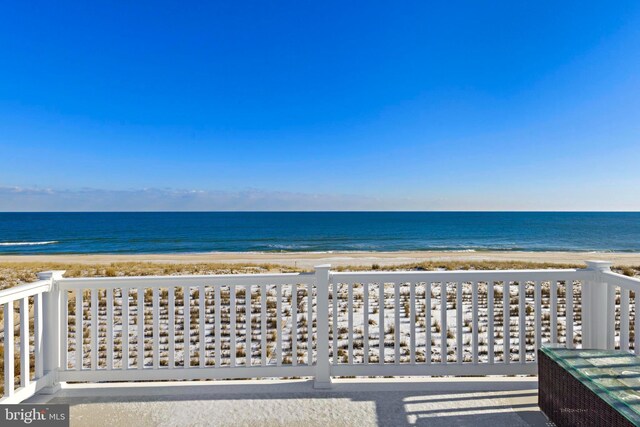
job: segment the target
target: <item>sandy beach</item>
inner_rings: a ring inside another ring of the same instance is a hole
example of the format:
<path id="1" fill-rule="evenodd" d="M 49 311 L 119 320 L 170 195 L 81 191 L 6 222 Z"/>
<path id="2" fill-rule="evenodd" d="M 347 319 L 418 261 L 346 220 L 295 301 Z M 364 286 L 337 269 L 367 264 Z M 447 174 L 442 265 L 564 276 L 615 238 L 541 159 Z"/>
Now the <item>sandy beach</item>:
<path id="1" fill-rule="evenodd" d="M 105 254 L 87 255 L 69 254 L 51 255 L 0 255 L 0 262 L 40 262 L 86 264 L 109 264 L 117 262 L 190 263 L 261 264 L 266 263 L 307 269 L 320 264 L 330 264 L 334 266 L 365 266 L 377 263 L 380 267 L 428 261 L 515 261 L 564 264 L 579 264 L 587 260 L 607 260 L 618 266 L 640 266 L 640 253 L 604 252 L 533 252 L 503 251 L 466 252 L 424 251 L 397 252 L 335 252 L 327 253 L 305 252 L 264 253 L 233 252 L 198 253 L 140 254 Z"/>

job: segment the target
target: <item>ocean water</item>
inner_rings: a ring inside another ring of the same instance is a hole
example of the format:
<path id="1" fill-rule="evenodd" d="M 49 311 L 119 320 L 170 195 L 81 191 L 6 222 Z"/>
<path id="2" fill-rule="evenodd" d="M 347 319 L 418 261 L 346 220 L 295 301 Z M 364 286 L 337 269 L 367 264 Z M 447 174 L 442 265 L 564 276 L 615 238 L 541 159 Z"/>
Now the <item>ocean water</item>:
<path id="1" fill-rule="evenodd" d="M 72 253 L 150 253 L 239 251 L 262 252 L 305 251 L 384 251 L 417 250 L 478 251 L 492 250 L 561 251 L 611 251 L 640 252 L 640 213 L 534 212 L 159 212 L 155 213 L 0 213 L 0 254 Z"/>

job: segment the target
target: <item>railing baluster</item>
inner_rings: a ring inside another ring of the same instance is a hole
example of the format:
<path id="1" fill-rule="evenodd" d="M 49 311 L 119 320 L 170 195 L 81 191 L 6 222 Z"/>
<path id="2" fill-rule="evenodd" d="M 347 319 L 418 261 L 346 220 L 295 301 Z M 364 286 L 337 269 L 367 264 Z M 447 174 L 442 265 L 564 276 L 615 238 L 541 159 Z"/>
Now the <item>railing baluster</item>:
<path id="1" fill-rule="evenodd" d="M 488 344 L 488 363 L 493 364 L 495 359 L 494 344 L 495 337 L 494 334 L 494 319 L 495 315 L 494 310 L 494 284 L 493 279 L 487 280 L 487 316 L 488 328 L 487 332 Z"/>
<path id="2" fill-rule="evenodd" d="M 353 363 L 353 341 L 354 337 L 353 326 L 353 289 L 354 283 L 347 283 L 348 297 L 347 301 L 348 307 L 348 363 L 351 364 Z"/>
<path id="3" fill-rule="evenodd" d="M 331 297 L 331 304 L 333 311 L 333 317 L 332 321 L 333 331 L 333 353 L 332 357 L 334 366 L 338 364 L 338 306 L 339 302 L 338 294 L 340 291 L 340 284 L 337 282 L 333 284 L 333 293 Z"/>
<path id="4" fill-rule="evenodd" d="M 474 281 L 472 284 L 472 349 L 472 362 L 477 365 L 478 361 L 478 348 L 479 344 L 478 337 L 478 330 L 479 326 L 478 321 L 478 282 Z"/>
<path id="5" fill-rule="evenodd" d="M 416 359 L 415 346 L 416 348 L 416 326 L 415 321 L 416 315 L 415 292 L 415 288 L 416 284 L 412 282 L 409 283 L 410 291 L 410 308 L 409 312 L 410 322 L 410 362 L 411 364 L 415 363 Z"/>
<path id="6" fill-rule="evenodd" d="M 191 352 L 190 329 L 191 329 L 190 312 L 191 305 L 190 303 L 191 299 L 189 286 L 185 286 L 183 289 L 183 366 L 188 369 L 191 365 Z"/>
<path id="7" fill-rule="evenodd" d="M 432 358 L 432 347 L 431 343 L 432 337 L 432 316 L 431 309 L 432 311 L 431 296 L 431 282 L 425 282 L 425 348 L 425 361 L 427 364 L 431 364 Z"/>
<path id="8" fill-rule="evenodd" d="M 638 310 L 640 307 L 638 303 L 639 292 L 634 290 L 634 353 L 638 356 L 640 353 L 640 330 L 638 329 L 640 326 L 640 322 L 638 322 Z"/>
<path id="9" fill-rule="evenodd" d="M 230 293 L 229 305 L 230 325 L 230 364 L 232 367 L 236 366 L 236 333 L 237 335 L 236 326 L 236 288 L 233 284 L 229 289 Z"/>
<path id="10" fill-rule="evenodd" d="M 95 289 L 91 289 L 91 321 L 90 336 L 91 358 L 91 370 L 96 370 L 98 367 L 98 302 L 98 289 L 93 288 Z"/>
<path id="11" fill-rule="evenodd" d="M 175 287 L 171 286 L 167 288 L 168 296 L 168 360 L 168 365 L 169 369 L 175 368 Z"/>
<path id="12" fill-rule="evenodd" d="M 282 300 L 282 285 L 275 285 L 276 293 L 276 365 L 281 367 L 282 363 Z"/>
<path id="13" fill-rule="evenodd" d="M 535 314 L 535 347 L 534 356 L 537 361 L 537 353 L 540 348 L 542 344 L 542 295 L 541 291 L 542 283 L 539 281 L 534 281 L 534 293 L 535 306 L 534 310 Z"/>
<path id="14" fill-rule="evenodd" d="M 510 363 L 510 280 L 504 280 L 503 287 L 503 359 L 506 364 Z"/>
<path id="15" fill-rule="evenodd" d="M 39 293 L 34 296 L 34 343 L 35 365 L 35 377 L 40 379 L 43 375 L 43 326 L 42 293 Z M 67 370 L 68 366 L 68 337 L 66 333 L 64 341 L 65 358 L 63 360 L 64 366 L 64 370 Z M 63 318 L 63 324 L 67 325 L 68 322 L 66 314 L 67 310 L 65 309 L 65 315 Z M 66 297 L 67 293 L 65 290 L 64 294 L 65 296 L 64 300 L 66 303 Z M 65 325 L 65 332 L 68 327 Z"/>
<path id="16" fill-rule="evenodd" d="M 84 363 L 84 290 L 79 288 L 76 292 L 75 315 L 75 342 L 76 346 L 75 353 L 75 370 L 82 370 Z"/>
<path id="17" fill-rule="evenodd" d="M 214 359 L 215 367 L 218 368 L 221 366 L 222 354 L 221 323 L 221 291 L 220 286 L 214 286 L 214 302 L 215 316 L 214 320 L 215 322 L 214 326 L 215 338 L 215 348 Z M 205 367 L 204 350 L 201 356 L 201 367 Z M 202 335 L 203 338 L 201 347 L 204 348 L 204 333 Z M 204 320 L 201 326 L 201 328 L 204 332 Z M 202 290 L 204 293 L 204 288 Z M 204 310 L 204 305 L 202 307 Z"/>
<path id="18" fill-rule="evenodd" d="M 526 283 L 522 279 L 519 283 L 519 311 L 518 309 L 519 318 L 518 322 L 519 328 L 519 335 L 518 339 L 519 343 L 519 359 L 520 363 L 526 363 Z"/>
<path id="19" fill-rule="evenodd" d="M 30 335 L 29 328 L 29 310 L 28 297 L 20 299 L 19 307 L 20 311 L 20 384 L 22 388 L 28 386 L 30 378 L 29 349 L 29 339 Z"/>
<path id="20" fill-rule="evenodd" d="M 568 280 L 565 281 L 566 324 L 566 347 L 570 349 L 574 348 L 573 339 L 574 341 L 574 332 L 573 323 L 574 319 L 573 312 L 573 298 L 574 294 L 573 287 L 573 280 Z"/>
<path id="21" fill-rule="evenodd" d="M 298 361 L 297 351 L 298 337 L 298 315 L 297 284 L 291 284 L 292 301 L 291 305 L 292 311 L 291 319 L 292 327 L 291 337 L 292 341 L 291 347 L 292 359 L 292 365 L 297 367 Z"/>
<path id="22" fill-rule="evenodd" d="M 198 286 L 198 293 L 199 297 L 198 305 L 199 323 L 198 327 L 199 335 L 199 367 L 201 368 L 205 367 L 206 363 L 205 331 L 206 321 L 205 315 L 206 313 L 206 304 L 205 300 L 206 294 L 206 288 L 203 286 Z M 219 287 L 216 286 L 215 303 L 216 318 L 217 320 L 220 306 L 219 301 Z M 216 355 L 219 351 L 220 343 L 216 335 L 215 349 L 216 347 Z M 216 320 L 216 329 L 218 325 L 218 321 Z M 216 368 L 218 364 L 216 361 Z"/>
<path id="23" fill-rule="evenodd" d="M 363 344 L 362 357 L 362 361 L 365 365 L 369 365 L 369 282 L 365 281 L 363 285 L 362 292 L 362 306 L 363 318 L 364 322 L 362 330 L 363 337 L 362 338 Z"/>
<path id="24" fill-rule="evenodd" d="M 129 288 L 123 286 L 122 291 L 122 344 L 123 348 L 122 369 L 129 369 Z"/>
<path id="25" fill-rule="evenodd" d="M 400 331 L 401 327 L 400 318 L 400 283 L 396 282 L 394 284 L 394 349 L 394 363 L 396 364 L 400 363 Z"/>
<path id="26" fill-rule="evenodd" d="M 307 362 L 310 367 L 313 363 L 313 306 L 313 286 L 311 282 L 307 283 L 308 296 L 307 301 L 308 319 L 307 326 L 308 330 L 307 337 Z"/>
<path id="27" fill-rule="evenodd" d="M 462 296 L 463 286 L 463 282 L 457 282 L 456 285 L 456 363 L 463 363 L 463 339 L 462 322 L 463 324 L 462 315 L 462 309 L 463 301 Z"/>
<path id="28" fill-rule="evenodd" d="M 145 333 L 144 328 L 145 324 L 144 313 L 144 290 L 142 287 L 138 287 L 137 292 L 137 345 L 138 349 L 137 358 L 137 369 L 144 369 L 144 349 Z"/>
<path id="29" fill-rule="evenodd" d="M 107 287 L 106 292 L 106 349 L 107 355 L 106 370 L 113 370 L 113 355 L 114 351 L 113 328 L 113 289 Z"/>
<path id="30" fill-rule="evenodd" d="M 607 344 L 607 348 L 611 350 L 615 349 L 615 307 L 616 291 L 616 287 L 608 283 L 607 290 L 607 300 L 606 298 L 607 306 L 607 333 L 606 340 Z"/>
<path id="31" fill-rule="evenodd" d="M 38 365 L 42 366 L 42 328 L 43 324 L 41 308 L 42 304 L 42 294 L 40 293 L 34 296 L 34 344 L 35 366 L 35 377 L 39 378 L 43 375 L 43 370 L 39 370 Z M 61 298 L 61 327 L 60 363 L 62 370 L 68 370 L 69 348 L 68 291 L 62 290 L 60 294 Z"/>
<path id="32" fill-rule="evenodd" d="M 364 320 L 363 329 L 363 362 L 365 365 L 369 363 L 369 283 L 365 281 L 363 285 L 363 316 Z"/>
<path id="33" fill-rule="evenodd" d="M 4 397 L 12 397 L 14 393 L 15 368 L 14 367 L 14 335 L 15 331 L 14 324 L 14 303 L 12 301 L 4 304 L 4 386 Z"/>
<path id="34" fill-rule="evenodd" d="M 380 281 L 379 286 L 379 363 L 384 365 L 385 359 L 385 327 L 384 323 L 385 318 L 384 314 L 385 304 L 385 294 L 384 283 Z"/>
<path id="35" fill-rule="evenodd" d="M 332 345 L 333 349 L 333 353 L 332 357 L 334 366 L 338 364 L 338 330 L 339 332 L 338 321 L 339 290 L 340 284 L 336 281 L 333 285 L 332 305 L 333 313 L 333 317 L 332 321 L 333 325 L 333 341 Z"/>
<path id="36" fill-rule="evenodd" d="M 550 283 L 550 294 L 551 300 L 550 304 L 551 316 L 551 339 L 550 337 L 552 343 L 557 343 L 557 292 L 557 281 L 553 280 Z"/>
<path id="37" fill-rule="evenodd" d="M 447 283 L 443 280 L 441 283 L 440 297 L 441 307 L 440 311 L 441 323 L 441 363 L 446 365 L 448 356 L 447 329 Z"/>
<path id="38" fill-rule="evenodd" d="M 245 289 L 245 358 L 246 356 L 245 365 L 247 367 L 251 366 L 252 358 L 252 330 L 251 323 L 252 311 L 251 307 L 252 293 L 252 285 L 247 285 Z"/>
<path id="39" fill-rule="evenodd" d="M 261 294 L 261 308 L 260 312 L 261 316 L 261 366 L 266 366 L 267 362 L 267 340 L 266 338 L 267 328 L 266 324 L 267 320 L 267 312 L 266 308 L 267 304 L 267 289 L 265 284 L 260 284 Z M 309 318 L 309 322 L 311 321 Z"/>
<path id="40" fill-rule="evenodd" d="M 625 351 L 629 351 L 629 291 L 621 288 L 620 291 L 621 295 L 620 304 L 620 349 Z"/>
<path id="41" fill-rule="evenodd" d="M 159 349 L 159 319 L 160 315 L 159 310 L 159 290 L 158 286 L 153 288 L 152 303 L 152 308 L 153 330 L 152 334 L 153 346 L 153 369 L 158 369 L 160 356 Z"/>

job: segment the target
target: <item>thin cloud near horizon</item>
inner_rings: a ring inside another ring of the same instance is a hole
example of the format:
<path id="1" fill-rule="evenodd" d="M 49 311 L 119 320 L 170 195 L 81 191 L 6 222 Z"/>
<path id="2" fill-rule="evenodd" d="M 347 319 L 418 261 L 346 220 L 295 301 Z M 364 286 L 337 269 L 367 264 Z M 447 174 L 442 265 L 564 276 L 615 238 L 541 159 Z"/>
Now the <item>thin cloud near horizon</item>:
<path id="1" fill-rule="evenodd" d="M 82 188 L 72 189 L 62 189 L 38 187 L 0 186 L 0 212 L 138 211 L 635 211 L 639 208 L 625 204 L 626 200 L 607 199 L 600 209 L 594 209 L 582 195 L 577 193 L 569 197 L 546 197 L 543 204 L 534 194 L 526 203 L 509 199 L 508 194 L 499 195 L 461 195 L 406 198 L 385 196 L 375 197 L 367 195 L 308 193 L 249 188 L 237 191 L 165 188 L 115 189 Z"/>
<path id="2" fill-rule="evenodd" d="M 336 195 L 250 189 L 235 191 L 153 188 L 117 190 L 89 188 L 71 189 L 59 189 L 32 187 L 0 187 L 0 211 L 189 211 L 218 210 L 238 211 L 247 210 L 374 210 L 386 205 L 391 209 L 390 201 L 371 197 L 352 195 Z"/>

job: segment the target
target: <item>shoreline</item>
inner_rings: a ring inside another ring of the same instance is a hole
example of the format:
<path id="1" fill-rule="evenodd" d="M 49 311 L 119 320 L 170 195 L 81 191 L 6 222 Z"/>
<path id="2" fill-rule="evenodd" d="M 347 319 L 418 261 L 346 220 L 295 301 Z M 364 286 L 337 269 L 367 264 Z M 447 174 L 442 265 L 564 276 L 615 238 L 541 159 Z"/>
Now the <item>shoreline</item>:
<path id="1" fill-rule="evenodd" d="M 340 266 L 363 266 L 375 264 L 386 266 L 432 261 L 515 261 L 566 264 L 581 264 L 588 260 L 600 260 L 609 261 L 616 265 L 627 266 L 640 265 L 640 253 L 614 252 L 551 252 L 505 251 L 462 252 L 442 251 L 350 252 L 336 251 L 334 252 L 284 252 L 280 253 L 262 252 L 220 252 L 198 253 L 136 254 L 48 254 L 26 255 L 0 255 L 0 263 L 18 263 L 39 262 L 81 264 L 106 264 L 128 262 L 137 262 L 191 264 L 199 263 L 252 264 L 274 264 L 302 268 L 311 268 L 320 264 L 330 264 L 335 267 Z"/>

